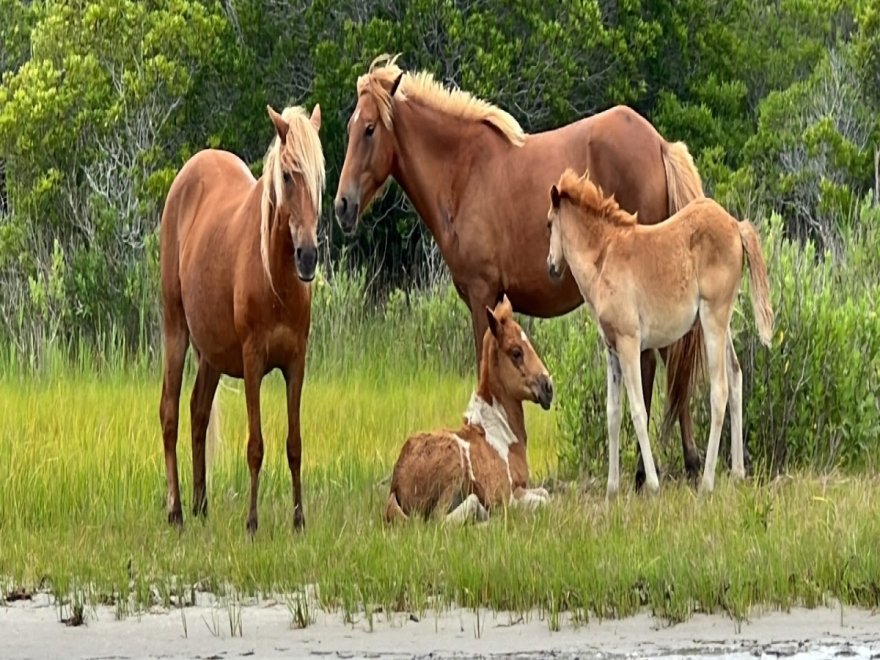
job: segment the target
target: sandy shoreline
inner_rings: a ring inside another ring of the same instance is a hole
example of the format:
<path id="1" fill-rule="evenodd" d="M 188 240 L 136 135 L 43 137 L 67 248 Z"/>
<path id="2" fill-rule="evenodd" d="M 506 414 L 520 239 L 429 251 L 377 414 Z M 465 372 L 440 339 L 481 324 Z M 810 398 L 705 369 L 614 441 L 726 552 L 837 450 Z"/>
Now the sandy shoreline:
<path id="1" fill-rule="evenodd" d="M 372 633 L 364 615 L 351 624 L 344 623 L 341 614 L 317 612 L 313 624 L 304 629 L 291 628 L 292 615 L 286 603 L 273 601 L 240 607 L 241 636 L 230 636 L 230 610 L 222 606 L 200 605 L 179 610 L 157 610 L 117 621 L 114 608 L 104 607 L 86 611 L 86 625 L 72 628 L 59 623 L 59 609 L 43 594 L 30 601 L 19 601 L 0 608 L 0 659 L 19 660 L 51 657 L 119 659 L 149 658 L 324 657 L 514 657 L 701 657 L 746 658 L 783 655 L 800 658 L 841 657 L 880 658 L 880 614 L 846 608 L 796 609 L 790 613 L 770 612 L 739 626 L 724 615 L 698 615 L 684 623 L 668 627 L 646 614 L 616 621 L 595 622 L 575 628 L 563 620 L 560 631 L 551 633 L 547 622 L 535 614 L 523 622 L 518 615 L 481 611 L 479 626 L 474 610 L 454 610 L 439 614 L 430 613 L 417 621 L 405 614 L 394 614 L 390 622 L 381 614 L 374 616 Z"/>

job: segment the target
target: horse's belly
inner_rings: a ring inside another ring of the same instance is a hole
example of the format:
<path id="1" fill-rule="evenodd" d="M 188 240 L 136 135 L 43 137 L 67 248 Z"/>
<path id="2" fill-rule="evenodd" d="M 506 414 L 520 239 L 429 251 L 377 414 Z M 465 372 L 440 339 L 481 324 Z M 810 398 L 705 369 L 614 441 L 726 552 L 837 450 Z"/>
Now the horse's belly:
<path id="1" fill-rule="evenodd" d="M 661 309 L 653 310 L 648 314 L 644 315 L 641 336 L 641 346 L 643 350 L 648 349 L 664 348 L 676 342 L 690 330 L 697 318 L 698 307 L 695 302 L 683 301 L 676 304 L 668 305 Z"/>
<path id="2" fill-rule="evenodd" d="M 235 329 L 232 300 L 231 296 L 218 295 L 218 291 L 202 287 L 198 281 L 188 283 L 182 282 L 182 295 L 185 314 L 192 344 L 202 359 L 206 359 L 213 367 L 230 376 L 241 377 L 243 371 L 241 345 Z"/>

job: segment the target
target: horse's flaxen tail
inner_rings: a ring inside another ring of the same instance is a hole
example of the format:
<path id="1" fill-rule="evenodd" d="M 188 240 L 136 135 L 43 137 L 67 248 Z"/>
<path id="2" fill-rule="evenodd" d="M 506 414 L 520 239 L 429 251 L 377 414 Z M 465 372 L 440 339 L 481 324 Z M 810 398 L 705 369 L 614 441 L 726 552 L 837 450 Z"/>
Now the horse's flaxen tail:
<path id="1" fill-rule="evenodd" d="M 758 235 L 750 221 L 745 220 L 737 223 L 750 274 L 750 296 L 752 300 L 753 311 L 760 339 L 767 347 L 771 345 L 773 326 L 773 314 L 770 299 L 767 268 L 763 255 Z"/>
<path id="2" fill-rule="evenodd" d="M 221 438 L 220 431 L 220 404 L 218 392 L 215 392 L 214 399 L 211 406 L 206 434 L 206 445 L 205 449 L 206 461 L 206 479 L 210 482 L 212 471 L 212 466 L 214 462 L 216 453 L 220 443 Z"/>
<path id="3" fill-rule="evenodd" d="M 702 372 L 705 361 L 703 336 L 700 323 L 696 322 L 690 331 L 678 341 L 669 347 L 667 354 L 667 404 L 664 417 L 662 434 L 667 434 L 678 415 L 687 410 L 691 391 L 696 380 Z M 686 206 L 690 201 L 704 196 L 701 178 L 687 147 L 683 142 L 670 143 L 663 141 L 661 149 L 667 184 L 668 210 L 670 217 Z"/>

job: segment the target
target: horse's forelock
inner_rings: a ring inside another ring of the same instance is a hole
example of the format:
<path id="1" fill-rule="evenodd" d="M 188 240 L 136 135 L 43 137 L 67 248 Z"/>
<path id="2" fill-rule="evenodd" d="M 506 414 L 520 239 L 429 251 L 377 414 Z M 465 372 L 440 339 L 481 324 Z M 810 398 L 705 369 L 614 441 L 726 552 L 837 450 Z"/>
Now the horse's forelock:
<path id="1" fill-rule="evenodd" d="M 326 179 L 325 162 L 318 133 L 304 109 L 298 106 L 284 108 L 281 116 L 288 125 L 286 140 L 282 143 L 280 137 L 276 135 L 271 143 L 264 160 L 263 189 L 261 204 L 261 256 L 265 272 L 273 288 L 268 259 L 271 221 L 284 186 L 283 177 L 285 170 L 301 173 L 318 218 L 321 212 L 322 195 Z"/>

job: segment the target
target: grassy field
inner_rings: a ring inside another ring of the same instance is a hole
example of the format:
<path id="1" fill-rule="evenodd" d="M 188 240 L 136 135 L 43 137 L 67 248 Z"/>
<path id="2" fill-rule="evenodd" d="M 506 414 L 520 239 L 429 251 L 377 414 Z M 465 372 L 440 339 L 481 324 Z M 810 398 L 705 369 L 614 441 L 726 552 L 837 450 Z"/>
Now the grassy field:
<path id="1" fill-rule="evenodd" d="M 285 433 L 281 378 L 266 380 L 263 402 L 266 449 L 260 504 L 260 530 L 253 542 L 245 534 L 247 471 L 245 461 L 245 409 L 239 381 L 222 388 L 222 438 L 209 491 L 210 518 L 204 524 L 188 515 L 192 488 L 187 406 L 184 399 L 180 446 L 186 527 L 181 534 L 166 525 L 164 467 L 159 430 L 157 370 L 112 371 L 97 378 L 72 369 L 50 376 L 0 378 L 0 573 L 11 588 L 46 588 L 81 603 L 114 602 L 120 615 L 153 603 L 168 605 L 188 602 L 197 588 L 229 598 L 295 592 L 304 585 L 317 584 L 321 606 L 346 612 L 407 611 L 418 613 L 454 605 L 525 611 L 540 608 L 553 626 L 559 611 L 572 611 L 576 618 L 624 616 L 646 607 L 662 618 L 679 621 L 695 611 L 725 611 L 739 618 L 753 606 L 818 605 L 831 598 L 864 606 L 880 606 L 880 481 L 874 477 L 855 478 L 802 475 L 765 484 L 732 484 L 722 477 L 714 497 L 699 499 L 683 484 L 664 483 L 659 499 L 651 500 L 628 493 L 609 509 L 603 503 L 603 479 L 556 491 L 551 507 L 533 514 L 518 511 L 500 512 L 488 525 L 455 530 L 421 522 L 386 530 L 379 519 L 387 488 L 381 484 L 408 432 L 458 423 L 472 387 L 470 379 L 425 368 L 392 377 L 378 368 L 341 378 L 310 375 L 303 401 L 304 468 L 307 532 L 297 537 L 291 531 L 290 480 L 283 449 Z M 536 481 L 553 480 L 556 464 L 554 413 L 528 407 L 529 451 Z M 309 618 L 292 606 L 292 623 Z"/>

